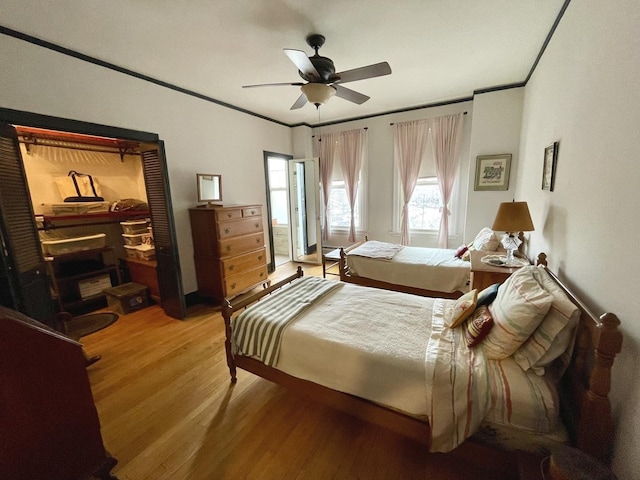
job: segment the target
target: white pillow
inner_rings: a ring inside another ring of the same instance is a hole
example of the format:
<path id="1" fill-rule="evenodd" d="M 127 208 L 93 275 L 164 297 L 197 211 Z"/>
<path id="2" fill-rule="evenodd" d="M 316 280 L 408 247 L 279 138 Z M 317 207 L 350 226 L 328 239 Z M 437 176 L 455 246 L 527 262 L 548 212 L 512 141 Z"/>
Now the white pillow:
<path id="1" fill-rule="evenodd" d="M 473 248 L 477 250 L 496 251 L 500 245 L 500 242 L 494 231 L 487 227 L 484 227 L 476 236 L 473 242 Z"/>
<path id="2" fill-rule="evenodd" d="M 545 368 L 564 353 L 571 352 L 574 341 L 576 327 L 579 321 L 580 311 L 576 306 L 546 272 L 543 266 L 539 266 L 533 272 L 533 276 L 543 288 L 553 296 L 553 301 L 547 314 L 541 323 L 531 336 L 513 355 L 514 359 L 523 370 L 530 370 L 539 375 L 545 375 Z"/>
<path id="3" fill-rule="evenodd" d="M 512 274 L 499 288 L 496 298 L 489 306 L 495 325 L 482 343 L 488 358 L 493 359 L 503 359 L 512 355 L 527 340 L 540 324 L 549 310 L 553 300 L 553 296 L 544 290 L 533 276 L 533 271 L 538 267 L 525 265 Z"/>

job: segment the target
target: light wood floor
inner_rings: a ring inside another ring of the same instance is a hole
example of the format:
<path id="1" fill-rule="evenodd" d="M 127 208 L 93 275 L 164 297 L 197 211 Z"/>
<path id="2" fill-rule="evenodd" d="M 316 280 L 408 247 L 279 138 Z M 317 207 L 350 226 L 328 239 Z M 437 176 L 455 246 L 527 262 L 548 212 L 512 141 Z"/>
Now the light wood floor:
<path id="1" fill-rule="evenodd" d="M 122 480 L 315 479 L 498 479 L 516 478 L 510 461 L 502 456 L 483 458 L 496 466 L 487 470 L 470 459 L 475 447 L 461 448 L 450 454 L 427 454 L 423 445 L 324 406 L 246 372 L 239 370 L 237 384 L 231 385 L 225 360 L 223 321 L 218 308 L 210 305 L 198 305 L 190 309 L 188 317 L 181 321 L 167 317 L 158 305 L 122 317 L 114 325 L 82 339 L 88 354 L 102 354 L 102 359 L 88 369 L 106 448 L 119 462 L 113 472 Z M 322 275 L 321 267 L 303 266 L 306 274 Z M 279 269 L 274 277 L 283 276 L 291 271 L 288 266 Z"/>

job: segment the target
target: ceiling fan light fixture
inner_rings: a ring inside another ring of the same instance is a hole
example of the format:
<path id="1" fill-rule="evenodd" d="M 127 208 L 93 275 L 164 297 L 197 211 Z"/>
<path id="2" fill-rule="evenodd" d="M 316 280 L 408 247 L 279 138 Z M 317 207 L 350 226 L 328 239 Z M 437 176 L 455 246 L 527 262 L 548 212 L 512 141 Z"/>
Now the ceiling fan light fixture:
<path id="1" fill-rule="evenodd" d="M 308 102 L 312 103 L 318 107 L 325 104 L 336 92 L 334 88 L 328 85 L 320 83 L 308 83 L 301 86 L 301 91 L 307 97 Z"/>

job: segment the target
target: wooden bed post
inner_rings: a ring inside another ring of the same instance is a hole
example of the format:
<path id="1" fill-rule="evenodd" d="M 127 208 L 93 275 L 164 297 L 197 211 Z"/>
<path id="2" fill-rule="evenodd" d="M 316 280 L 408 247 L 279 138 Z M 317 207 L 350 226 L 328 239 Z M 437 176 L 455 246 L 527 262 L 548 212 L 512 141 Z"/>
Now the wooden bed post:
<path id="1" fill-rule="evenodd" d="M 223 305 L 222 310 L 225 326 L 225 347 L 227 363 L 230 373 L 231 379 L 231 383 L 236 383 L 237 379 L 235 362 L 232 351 L 231 336 L 232 338 L 231 324 L 231 316 L 233 312 L 233 308 L 229 299 L 225 299 Z"/>
<path id="2" fill-rule="evenodd" d="M 588 389 L 583 400 L 582 409 L 577 435 L 578 442 L 577 447 L 609 465 L 614 438 L 614 427 L 608 395 L 611 387 L 611 370 L 616 355 L 621 351 L 622 341 L 622 334 L 618 329 L 620 321 L 614 313 L 605 313 L 600 318 L 600 324 L 594 328 L 592 341 L 595 346 L 592 370 L 588 379 Z M 579 367 L 584 369 L 584 363 Z"/>

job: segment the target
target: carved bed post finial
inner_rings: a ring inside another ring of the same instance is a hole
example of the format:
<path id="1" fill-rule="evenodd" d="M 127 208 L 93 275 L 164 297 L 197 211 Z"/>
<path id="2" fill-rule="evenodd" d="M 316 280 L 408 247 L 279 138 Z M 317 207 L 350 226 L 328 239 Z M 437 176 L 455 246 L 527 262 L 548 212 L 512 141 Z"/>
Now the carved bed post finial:
<path id="1" fill-rule="evenodd" d="M 544 265 L 545 267 L 548 266 L 547 261 L 547 256 L 545 253 L 541 252 L 538 256 L 537 258 L 536 265 Z"/>

